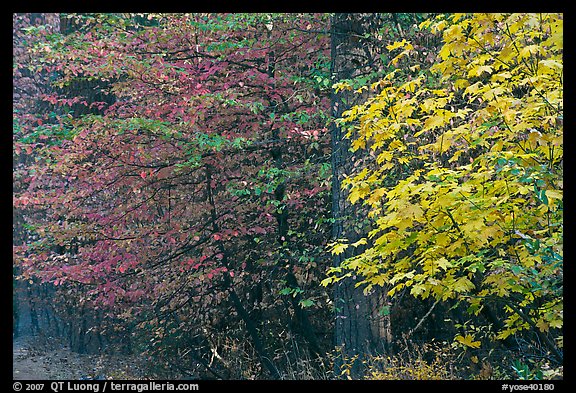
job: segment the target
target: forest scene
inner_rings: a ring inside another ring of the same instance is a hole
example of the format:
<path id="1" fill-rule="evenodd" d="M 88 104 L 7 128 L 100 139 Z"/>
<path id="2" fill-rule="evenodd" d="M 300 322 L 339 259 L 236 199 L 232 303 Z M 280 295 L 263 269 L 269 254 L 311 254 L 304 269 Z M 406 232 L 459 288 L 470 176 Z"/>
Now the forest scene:
<path id="1" fill-rule="evenodd" d="M 13 379 L 376 380 L 563 380 L 563 13 L 13 13 Z"/>

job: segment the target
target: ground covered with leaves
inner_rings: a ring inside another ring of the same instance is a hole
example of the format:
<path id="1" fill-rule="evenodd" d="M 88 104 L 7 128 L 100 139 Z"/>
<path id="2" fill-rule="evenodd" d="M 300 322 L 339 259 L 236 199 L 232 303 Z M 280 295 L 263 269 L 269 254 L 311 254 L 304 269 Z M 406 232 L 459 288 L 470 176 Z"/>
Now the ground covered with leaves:
<path id="1" fill-rule="evenodd" d="M 81 354 L 74 352 L 57 340 L 42 340 L 32 337 L 24 337 L 13 341 L 13 380 L 57 380 L 68 379 L 72 380 L 87 379 L 143 379 L 147 377 L 144 368 L 143 362 L 129 356 L 109 354 Z"/>

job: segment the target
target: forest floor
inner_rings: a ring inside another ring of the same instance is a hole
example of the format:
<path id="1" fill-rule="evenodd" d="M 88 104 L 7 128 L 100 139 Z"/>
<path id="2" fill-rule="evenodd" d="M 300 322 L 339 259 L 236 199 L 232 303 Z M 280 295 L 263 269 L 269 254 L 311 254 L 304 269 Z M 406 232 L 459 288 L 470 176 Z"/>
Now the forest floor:
<path id="1" fill-rule="evenodd" d="M 56 342 L 50 343 L 43 342 L 33 337 L 21 337 L 13 340 L 13 380 L 68 380 L 91 379 L 143 379 L 145 374 L 131 358 L 126 356 L 103 354 L 80 354 L 73 352 L 68 348 Z"/>

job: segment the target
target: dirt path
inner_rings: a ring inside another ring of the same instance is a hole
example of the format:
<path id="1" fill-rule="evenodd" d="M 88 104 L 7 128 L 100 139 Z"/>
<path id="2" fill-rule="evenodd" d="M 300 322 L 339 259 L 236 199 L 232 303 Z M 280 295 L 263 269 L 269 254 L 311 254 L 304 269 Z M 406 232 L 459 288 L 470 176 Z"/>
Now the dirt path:
<path id="1" fill-rule="evenodd" d="M 99 355 L 84 355 L 72 352 L 68 348 L 52 349 L 36 343 L 33 339 L 19 338 L 13 342 L 13 380 L 58 380 L 65 379 L 74 380 L 97 377 L 119 379 L 141 379 L 137 376 L 141 374 L 127 358 L 123 358 Z"/>
<path id="2" fill-rule="evenodd" d="M 13 342 L 13 378 L 17 380 L 29 380 L 48 379 L 47 374 L 43 367 L 36 360 L 32 360 L 29 349 L 21 342 Z"/>
<path id="3" fill-rule="evenodd" d="M 68 379 L 76 379 L 75 375 L 78 370 L 74 370 L 70 361 L 73 360 L 74 355 L 66 349 L 47 351 L 41 349 L 31 343 L 30 340 L 23 339 L 19 339 L 13 342 L 13 378 L 17 380 L 24 380 L 28 379 L 33 380 Z"/>

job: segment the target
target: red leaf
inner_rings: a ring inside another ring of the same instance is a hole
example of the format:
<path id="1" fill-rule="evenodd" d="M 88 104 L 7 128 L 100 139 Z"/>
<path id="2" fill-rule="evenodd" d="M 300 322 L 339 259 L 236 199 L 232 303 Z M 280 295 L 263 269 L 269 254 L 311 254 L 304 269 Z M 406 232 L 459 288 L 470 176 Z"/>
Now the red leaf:
<path id="1" fill-rule="evenodd" d="M 140 173 L 140 177 L 143 179 L 145 179 L 147 174 L 145 173 L 147 172 L 143 171 Z"/>

